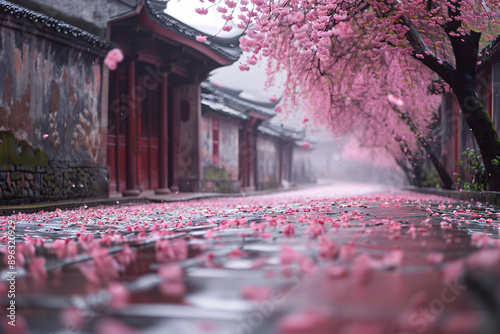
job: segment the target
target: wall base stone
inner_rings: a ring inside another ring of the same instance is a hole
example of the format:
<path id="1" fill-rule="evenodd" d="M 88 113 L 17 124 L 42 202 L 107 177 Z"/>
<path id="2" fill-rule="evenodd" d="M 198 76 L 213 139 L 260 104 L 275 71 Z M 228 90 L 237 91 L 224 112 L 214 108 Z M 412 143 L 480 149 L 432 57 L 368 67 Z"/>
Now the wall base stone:
<path id="1" fill-rule="evenodd" d="M 71 200 L 94 198 L 92 199 L 107 198 L 109 185 L 108 174 L 108 168 L 100 165 L 84 162 L 49 161 L 47 166 L 37 167 L 30 165 L 8 164 L 0 163 L 0 205 L 10 205 Z"/>

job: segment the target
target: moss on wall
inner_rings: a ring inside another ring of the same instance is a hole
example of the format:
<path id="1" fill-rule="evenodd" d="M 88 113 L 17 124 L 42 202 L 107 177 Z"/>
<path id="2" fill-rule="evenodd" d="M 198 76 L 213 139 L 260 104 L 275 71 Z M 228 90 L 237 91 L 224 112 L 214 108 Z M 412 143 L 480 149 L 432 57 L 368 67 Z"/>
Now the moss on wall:
<path id="1" fill-rule="evenodd" d="M 0 163 L 4 163 L 24 165 L 41 166 L 46 166 L 48 162 L 48 157 L 46 153 L 39 149 L 32 148 L 26 141 L 16 139 L 14 135 L 11 131 L 0 131 Z"/>

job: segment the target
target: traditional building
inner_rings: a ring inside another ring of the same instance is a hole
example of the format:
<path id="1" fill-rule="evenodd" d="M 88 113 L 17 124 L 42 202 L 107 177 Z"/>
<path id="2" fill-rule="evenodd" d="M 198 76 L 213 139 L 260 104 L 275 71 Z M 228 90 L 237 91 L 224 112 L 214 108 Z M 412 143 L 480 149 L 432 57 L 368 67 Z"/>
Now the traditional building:
<path id="1" fill-rule="evenodd" d="M 121 192 L 125 195 L 137 195 L 144 189 L 154 189 L 159 193 L 167 192 L 187 179 L 200 179 L 202 173 L 200 160 L 199 137 L 201 122 L 200 84 L 214 68 L 233 63 L 240 55 L 237 38 L 231 39 L 212 38 L 204 43 L 197 42 L 196 37 L 200 32 L 165 14 L 166 1 L 154 0 L 65 0 L 17 0 L 16 4 L 1 0 L 0 4 L 1 50 L 0 88 L 3 92 L 0 108 L 0 204 L 108 196 L 108 192 Z M 103 64 L 103 56 L 113 47 L 119 47 L 126 56 L 116 71 L 109 71 Z"/>
<path id="2" fill-rule="evenodd" d="M 461 177 L 461 181 L 471 181 L 470 177 L 462 166 L 456 164 L 465 159 L 461 154 L 468 148 L 473 149 L 478 146 L 474 137 L 462 115 L 458 102 L 452 92 L 443 94 L 440 110 L 442 138 L 441 139 L 441 158 L 449 174 L 454 176 L 455 182 L 459 174 Z M 500 129 L 500 37 L 498 37 L 483 50 L 480 64 L 477 70 L 476 88 L 480 99 L 483 105 L 487 111 L 496 129 Z"/>
<path id="3" fill-rule="evenodd" d="M 202 44 L 195 39 L 201 32 L 166 14 L 167 0 L 18 0 L 14 3 L 0 0 L 0 78 L 0 151 L 0 205 L 45 201 L 107 197 L 111 192 L 133 197 L 150 188 L 161 194 L 176 189 L 184 191 L 234 191 L 274 188 L 291 181 L 294 140 L 285 130 L 274 127 L 267 122 L 274 116 L 274 104 L 247 100 L 239 96 L 241 92 L 217 87 L 207 82 L 201 85 L 213 69 L 234 63 L 241 54 L 237 38 L 210 38 Z M 111 48 L 120 48 L 126 57 L 114 72 L 102 64 L 104 56 Z"/>
<path id="4" fill-rule="evenodd" d="M 303 148 L 297 143 L 304 133 L 272 124 L 271 119 L 276 115 L 274 111 L 275 103 L 252 100 L 242 97 L 242 91 L 221 87 L 209 82 L 203 82 L 202 87 L 202 117 L 201 144 L 202 166 L 203 173 L 201 180 L 186 180 L 181 188 L 186 190 L 211 191 L 225 191 L 230 192 L 260 190 L 284 187 L 289 187 L 291 183 L 311 181 L 310 172 L 310 151 Z M 297 162 L 298 170 L 294 170 L 293 160 Z"/>
<path id="5" fill-rule="evenodd" d="M 198 190 L 192 183 L 203 178 L 203 170 L 200 151 L 201 109 L 201 99 L 200 83 L 205 80 L 209 72 L 218 67 L 230 64 L 239 58 L 241 51 L 238 47 L 238 39 L 228 39 L 214 38 L 205 43 L 196 42 L 196 37 L 200 32 L 165 14 L 165 1 L 142 0 L 135 9 L 112 19 L 108 24 L 108 38 L 125 52 L 126 58 L 119 66 L 118 70 L 110 73 L 109 80 L 109 105 L 108 146 L 107 155 L 110 168 L 110 183 L 111 191 L 123 192 L 124 195 L 136 195 L 145 189 L 154 189 L 158 193 L 168 193 L 171 187 L 186 189 L 187 184 L 192 185 L 187 189 Z"/>

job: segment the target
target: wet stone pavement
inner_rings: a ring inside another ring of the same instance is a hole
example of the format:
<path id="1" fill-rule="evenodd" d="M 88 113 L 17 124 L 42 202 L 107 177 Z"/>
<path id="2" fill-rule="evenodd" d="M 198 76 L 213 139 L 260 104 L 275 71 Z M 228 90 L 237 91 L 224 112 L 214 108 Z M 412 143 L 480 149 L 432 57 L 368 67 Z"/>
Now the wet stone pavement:
<path id="1" fill-rule="evenodd" d="M 48 212 L 0 217 L 0 248 L 3 260 L 0 265 L 0 330 L 6 333 L 88 333 L 111 334 L 143 333 L 210 334 L 269 333 L 292 334 L 305 333 L 376 334 L 399 333 L 500 333 L 500 267 L 499 208 L 483 203 L 457 202 L 444 198 L 371 186 L 340 184 L 264 196 L 212 199 L 173 203 L 126 205 Z M 15 258 L 9 258 L 8 244 L 13 225 L 15 229 Z M 16 307 L 14 328 L 8 308 L 13 299 Z M 15 297 L 10 298 L 12 272 L 15 265 Z"/>

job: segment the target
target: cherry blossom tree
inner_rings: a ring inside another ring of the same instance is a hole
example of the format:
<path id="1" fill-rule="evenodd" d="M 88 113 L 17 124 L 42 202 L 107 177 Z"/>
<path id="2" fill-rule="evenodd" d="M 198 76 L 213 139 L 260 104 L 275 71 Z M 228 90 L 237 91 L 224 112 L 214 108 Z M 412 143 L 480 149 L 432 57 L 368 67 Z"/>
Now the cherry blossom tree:
<path id="1" fill-rule="evenodd" d="M 405 74 L 386 83 L 387 94 L 402 96 L 396 92 L 428 84 L 438 76 L 442 80 L 444 89 L 449 89 L 456 97 L 465 120 L 475 136 L 483 156 L 491 190 L 500 190 L 500 167 L 491 162 L 500 154 L 500 140 L 485 109 L 479 100 L 475 85 L 477 66 L 480 61 L 481 36 L 491 40 L 499 31 L 499 5 L 497 0 L 278 0 L 271 1 L 257 0 L 207 0 L 198 10 L 200 14 L 212 9 L 220 11 L 227 20 L 237 20 L 238 27 L 247 29 L 245 36 L 241 37 L 240 44 L 243 49 L 254 53 L 239 67 L 245 71 L 263 55 L 271 60 L 268 70 L 270 85 L 279 71 L 286 71 L 285 96 L 289 106 L 298 103 L 309 105 L 318 118 L 338 119 L 349 114 L 353 101 L 370 98 L 370 91 L 357 89 L 362 73 L 368 83 L 374 78 L 386 76 L 396 63 Z M 412 101 L 414 110 L 422 110 L 427 100 Z M 375 107 L 368 112 L 378 112 Z"/>

